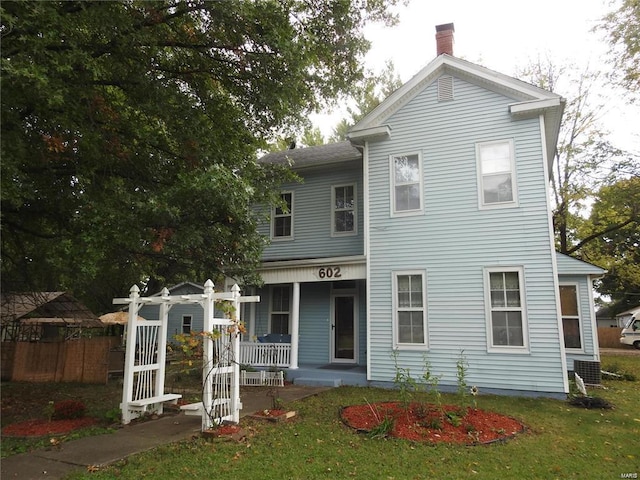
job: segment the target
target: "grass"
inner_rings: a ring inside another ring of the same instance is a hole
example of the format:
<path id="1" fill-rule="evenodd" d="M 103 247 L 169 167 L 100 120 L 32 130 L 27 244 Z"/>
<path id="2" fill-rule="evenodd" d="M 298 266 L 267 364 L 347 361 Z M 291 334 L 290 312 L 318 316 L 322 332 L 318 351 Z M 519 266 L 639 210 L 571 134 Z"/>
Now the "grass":
<path id="1" fill-rule="evenodd" d="M 602 356 L 603 369 L 636 374 L 634 381 L 604 381 L 605 389 L 590 389 L 589 394 L 604 398 L 616 407 L 611 410 L 589 410 L 572 407 L 566 402 L 548 399 L 489 396 L 478 397 L 478 408 L 491 410 L 517 418 L 528 426 L 527 432 L 505 443 L 472 447 L 419 444 L 401 440 L 375 438 L 355 433 L 344 426 L 337 416 L 340 406 L 397 399 L 398 391 L 367 388 L 341 387 L 290 405 L 299 413 L 290 422 L 271 424 L 242 419 L 242 425 L 250 433 L 244 443 L 210 443 L 203 439 L 169 445 L 135 456 L 98 472 L 73 474 L 69 479 L 205 478 L 230 479 L 246 478 L 261 479 L 376 478 L 387 479 L 440 478 L 456 479 L 472 477 L 478 479 L 513 478 L 618 478 L 627 473 L 640 473 L 640 458 L 637 446 L 640 435 L 640 356 Z M 455 403 L 455 395 L 444 394 L 443 403 Z"/>
<path id="2" fill-rule="evenodd" d="M 2 412 L 0 419 L 0 427 L 27 420 L 38 418 L 47 418 L 46 409 L 50 401 L 56 402 L 71 399 L 81 400 L 87 408 L 86 415 L 98 419 L 100 424 L 65 434 L 55 436 L 56 440 L 63 442 L 80 438 L 108 433 L 120 427 L 120 405 L 122 394 L 122 378 L 109 379 L 108 384 L 47 383 L 1 382 Z M 166 384 L 167 391 L 182 393 L 183 397 L 191 401 L 198 401 L 201 378 L 200 373 L 184 373 L 181 366 L 173 366 L 168 369 Z M 2 437 L 0 456 L 4 457 L 50 446 L 50 437 L 30 438 L 20 438 Z"/>

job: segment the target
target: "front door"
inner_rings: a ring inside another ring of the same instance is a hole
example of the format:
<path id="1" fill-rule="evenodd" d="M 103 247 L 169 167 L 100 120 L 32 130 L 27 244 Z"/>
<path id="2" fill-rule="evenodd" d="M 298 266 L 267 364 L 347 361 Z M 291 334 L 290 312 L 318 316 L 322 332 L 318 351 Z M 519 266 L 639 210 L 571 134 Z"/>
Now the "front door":
<path id="1" fill-rule="evenodd" d="M 356 363 L 357 358 L 356 353 L 357 348 L 356 333 L 355 295 L 337 295 L 333 297 L 333 311 L 331 328 L 332 362 L 337 363 Z"/>

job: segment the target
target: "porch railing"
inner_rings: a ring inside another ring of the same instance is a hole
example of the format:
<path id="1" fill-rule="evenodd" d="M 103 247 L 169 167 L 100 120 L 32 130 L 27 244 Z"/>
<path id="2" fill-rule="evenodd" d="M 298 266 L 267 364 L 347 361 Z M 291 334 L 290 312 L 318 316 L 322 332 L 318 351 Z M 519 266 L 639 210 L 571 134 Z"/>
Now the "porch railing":
<path id="1" fill-rule="evenodd" d="M 290 366 L 291 343 L 270 343 L 248 342 L 240 342 L 239 355 L 239 363 L 242 365 L 249 365 L 259 367 L 286 367 Z"/>

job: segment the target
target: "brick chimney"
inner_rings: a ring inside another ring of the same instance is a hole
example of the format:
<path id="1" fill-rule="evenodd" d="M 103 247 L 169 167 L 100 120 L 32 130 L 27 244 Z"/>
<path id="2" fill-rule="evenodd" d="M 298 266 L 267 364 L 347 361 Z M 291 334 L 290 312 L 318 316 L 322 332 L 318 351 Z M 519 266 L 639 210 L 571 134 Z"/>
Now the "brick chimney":
<path id="1" fill-rule="evenodd" d="M 448 24 L 436 25 L 436 32 L 437 56 L 445 53 L 453 57 L 454 31 L 455 31 L 453 22 Z"/>

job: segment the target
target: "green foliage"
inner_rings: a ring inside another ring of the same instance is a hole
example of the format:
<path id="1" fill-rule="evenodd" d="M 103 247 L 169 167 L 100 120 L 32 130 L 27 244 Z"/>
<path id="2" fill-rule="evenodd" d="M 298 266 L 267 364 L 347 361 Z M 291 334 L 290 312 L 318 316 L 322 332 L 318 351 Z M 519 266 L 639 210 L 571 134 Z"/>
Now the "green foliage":
<path id="1" fill-rule="evenodd" d="M 393 430 L 394 424 L 395 423 L 393 417 L 385 416 L 378 424 L 374 426 L 368 434 L 370 438 L 382 438 L 387 437 L 389 433 Z"/>
<path id="2" fill-rule="evenodd" d="M 620 366 L 617 362 L 602 364 L 602 378 L 608 380 L 629 381 L 634 382 L 638 380 L 638 376 L 634 374 Z"/>
<path id="3" fill-rule="evenodd" d="M 599 188 L 590 215 L 581 230 L 583 238 L 588 239 L 582 250 L 582 258 L 604 268 L 608 271 L 596 284 L 598 291 L 609 296 L 615 305 L 615 312 L 622 311 L 637 305 L 640 298 L 640 175 Z"/>
<path id="4" fill-rule="evenodd" d="M 65 2 L 5 1 L 1 5 L 2 61 L 1 106 L 2 284 L 3 290 L 69 290 L 97 313 L 112 310 L 111 299 L 143 279 L 152 293 L 168 283 L 231 276 L 251 282 L 265 242 L 255 231 L 259 218 L 250 207 L 256 204 L 275 204 L 280 183 L 295 180 L 285 167 L 257 163 L 255 154 L 277 133 L 299 124 L 306 114 L 349 92 L 362 76 L 362 57 L 370 47 L 361 30 L 368 22 L 394 23 L 388 9 L 398 0 L 312 2 L 289 0 L 285 2 L 237 0 L 177 2 L 172 1 Z"/>
<path id="5" fill-rule="evenodd" d="M 457 427 L 461 425 L 461 419 L 458 413 L 453 411 L 448 411 L 444 414 L 449 422 L 450 423 L 455 427 Z"/>
<path id="6" fill-rule="evenodd" d="M 418 391 L 418 385 L 415 379 L 410 375 L 410 369 L 401 367 L 398 362 L 398 358 L 399 354 L 398 350 L 393 350 L 392 355 L 395 369 L 394 384 L 398 390 L 400 399 L 404 406 L 407 408 L 412 398 L 414 392 Z"/>
<path id="7" fill-rule="evenodd" d="M 589 70 L 579 71 L 571 64 L 559 66 L 549 59 L 539 60 L 519 71 L 518 76 L 538 86 L 554 91 L 569 91 L 559 136 L 558 148 L 553 164 L 552 189 L 554 206 L 553 219 L 557 250 L 595 264 L 608 270 L 606 276 L 595 285 L 601 295 L 611 296 L 616 305 L 615 311 L 623 310 L 638 302 L 640 280 L 638 244 L 638 225 L 640 198 L 637 187 L 640 176 L 640 163 L 636 154 L 616 148 L 608 139 L 599 122 L 600 113 L 605 104 L 593 94 L 602 78 L 598 73 Z"/>
<path id="8" fill-rule="evenodd" d="M 433 375 L 431 371 L 431 366 L 428 360 L 425 355 L 424 362 L 424 367 L 422 379 L 423 379 L 427 393 L 431 395 L 433 398 L 434 403 L 441 414 L 445 411 L 442 404 L 442 396 L 440 392 L 438 387 L 440 380 L 440 376 Z"/>
<path id="9" fill-rule="evenodd" d="M 396 72 L 392 62 L 388 61 L 381 73 L 377 75 L 372 72 L 368 72 L 364 79 L 355 86 L 356 90 L 352 98 L 353 106 L 347 107 L 348 117 L 341 120 L 334 129 L 331 141 L 341 141 L 346 139 L 346 135 L 350 128 L 381 103 L 387 97 L 403 84 Z"/>
<path id="10" fill-rule="evenodd" d="M 464 404 L 468 393 L 468 389 L 466 381 L 466 377 L 468 368 L 468 363 L 464 355 L 464 351 L 462 350 L 456 364 L 457 392 L 461 403 Z"/>
<path id="11" fill-rule="evenodd" d="M 528 433 L 506 443 L 483 447 L 440 445 L 427 446 L 397 439 L 373 442 L 368 436 L 355 434 L 336 419 L 340 406 L 361 404 L 364 396 L 371 403 L 393 400 L 397 392 L 383 389 L 355 387 L 343 387 L 332 389 L 296 402 L 297 421 L 274 424 L 252 423 L 250 447 L 233 442 L 218 443 L 213 456 L 210 442 L 203 440 L 192 440 L 169 445 L 138 455 L 95 472 L 80 471 L 71 478 L 92 480 L 154 478 L 160 476 L 168 478 L 205 477 L 215 470 L 217 479 L 260 478 L 303 478 L 307 479 L 340 478 L 432 478 L 494 480 L 498 478 L 619 478 L 622 472 L 636 472 L 639 456 L 630 445 L 637 445 L 637 407 L 640 403 L 640 383 L 607 382 L 600 394 L 617 405 L 614 410 L 592 410 L 568 407 L 565 402 L 552 399 L 486 395 L 483 400 L 487 409 L 519 419 L 528 426 Z M 615 361 L 625 370 L 636 371 L 640 368 L 640 357 L 615 357 Z M 265 471 L 265 457 L 278 469 Z M 455 402 L 455 395 L 443 394 L 446 402 Z M 472 442 L 478 432 L 471 431 L 469 437 Z"/>
<path id="12" fill-rule="evenodd" d="M 105 420 L 109 423 L 112 424 L 120 423 L 121 421 L 121 415 L 122 413 L 120 408 L 116 407 L 113 408 L 108 410 L 104 415 Z"/>
<path id="13" fill-rule="evenodd" d="M 369 438 L 386 438 L 393 429 L 395 421 L 393 417 L 383 413 L 379 412 L 377 406 L 371 405 L 367 400 L 367 404 L 373 415 L 376 420 L 376 425 L 372 427 L 368 434 Z"/>
<path id="14" fill-rule="evenodd" d="M 612 65 L 611 78 L 632 94 L 640 94 L 640 4 L 637 0 L 624 0 L 618 3 L 619 7 L 604 17 L 598 28 L 605 31 L 610 48 L 610 54 L 606 59 Z M 638 97 L 630 96 L 626 97 L 630 100 Z"/>
<path id="15" fill-rule="evenodd" d="M 44 407 L 43 412 L 44 414 L 47 418 L 49 422 L 52 420 L 55 412 L 54 401 L 48 401 L 47 405 Z"/>

